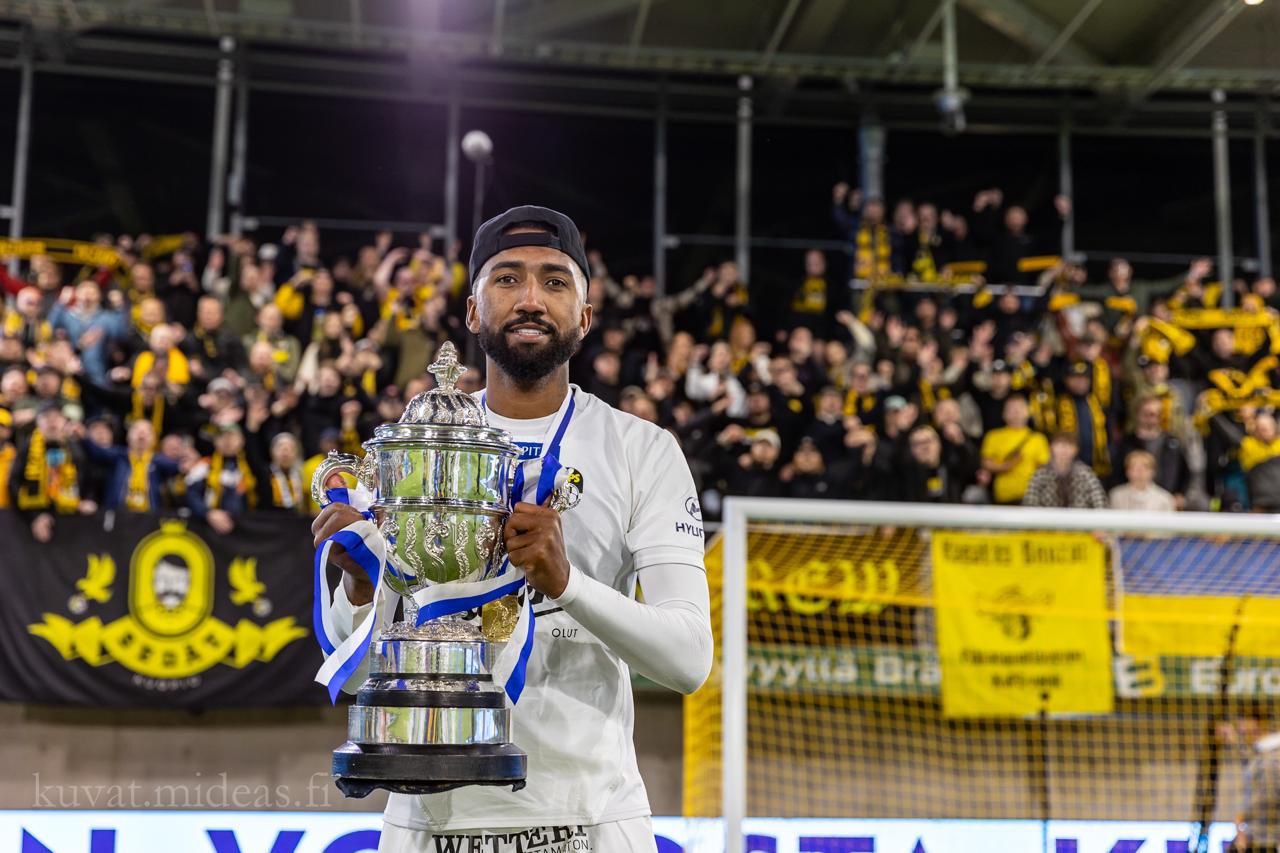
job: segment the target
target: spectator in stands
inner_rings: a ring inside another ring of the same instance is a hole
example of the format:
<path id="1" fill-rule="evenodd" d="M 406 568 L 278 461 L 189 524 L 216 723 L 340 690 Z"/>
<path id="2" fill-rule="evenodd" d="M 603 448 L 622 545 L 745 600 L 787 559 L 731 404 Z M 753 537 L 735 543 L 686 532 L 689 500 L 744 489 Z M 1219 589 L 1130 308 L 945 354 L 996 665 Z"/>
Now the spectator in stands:
<path id="1" fill-rule="evenodd" d="M 75 428 L 57 405 L 45 404 L 38 412 L 34 428 L 17 451 L 10 475 L 9 486 L 11 505 L 19 511 L 29 523 L 34 538 L 41 543 L 49 543 L 54 533 L 56 515 L 91 514 L 97 511 L 97 504 L 82 496 L 86 466 L 85 461 L 73 437 Z"/>
<path id="2" fill-rule="evenodd" d="M 1144 450 L 1131 450 L 1122 457 L 1124 461 L 1124 470 L 1127 482 L 1112 489 L 1110 493 L 1110 507 L 1114 509 L 1174 512 L 1179 508 L 1173 495 L 1155 483 L 1155 478 L 1157 467 L 1156 458 L 1150 453 Z"/>
<path id="3" fill-rule="evenodd" d="M 244 342 L 246 347 L 250 348 L 250 359 L 252 368 L 254 350 L 261 344 L 268 344 L 274 373 L 282 382 L 290 383 L 294 380 L 301 356 L 301 349 L 297 338 L 286 333 L 283 327 L 283 315 L 278 306 L 272 303 L 263 306 L 259 311 L 257 317 L 258 331 Z"/>
<path id="4" fill-rule="evenodd" d="M 1101 478 L 1111 475 L 1110 438 L 1112 423 L 1109 413 L 1094 391 L 1094 368 L 1088 361 L 1078 360 L 1071 363 L 1064 380 L 1064 392 L 1058 396 L 1057 413 L 1058 430 L 1076 436 L 1077 449 L 1081 463 L 1090 466 Z"/>
<path id="5" fill-rule="evenodd" d="M 981 469 L 978 482 L 990 486 L 992 499 L 995 503 L 1005 505 L 1022 503 L 1032 476 L 1043 465 L 1050 461 L 1050 449 L 1044 435 L 1029 428 L 1029 411 L 1025 397 L 1014 395 L 1004 402 L 1004 426 L 987 432 L 981 444 Z"/>
<path id="6" fill-rule="evenodd" d="M 781 470 L 780 479 L 784 485 L 786 496 L 806 499 L 841 498 L 846 496 L 846 487 L 855 473 L 850 470 L 828 469 L 823 452 L 812 438 L 804 437 L 799 443 L 790 463 Z"/>
<path id="7" fill-rule="evenodd" d="M 1107 495 L 1094 471 L 1078 459 L 1079 451 L 1076 433 L 1060 432 L 1054 435 L 1050 443 L 1051 461 L 1037 469 L 1028 486 L 1023 502 L 1026 506 L 1097 509 L 1105 509 L 1108 503 Z"/>
<path id="8" fill-rule="evenodd" d="M 24 347 L 29 350 L 45 345 L 53 338 L 53 329 L 51 323 L 46 319 L 40 291 L 33 287 L 27 287 L 20 291 L 15 298 L 15 310 L 5 316 L 3 330 L 6 337 L 14 337 L 21 341 Z"/>
<path id="9" fill-rule="evenodd" d="M 127 323 L 121 313 L 103 308 L 101 287 L 95 280 L 87 280 L 63 291 L 63 297 L 55 306 L 50 314 L 49 322 L 53 331 L 64 333 L 79 351 L 86 375 L 91 381 L 102 382 L 106 377 L 108 348 L 125 335 Z"/>
<path id="10" fill-rule="evenodd" d="M 789 326 L 793 329 L 803 328 L 823 339 L 828 338 L 834 317 L 836 301 L 831 298 L 830 287 L 827 277 L 827 262 L 825 254 L 820 249 L 811 249 L 805 253 L 804 266 L 805 276 L 792 298 Z"/>
<path id="11" fill-rule="evenodd" d="M 813 441 L 818 452 L 825 458 L 835 459 L 841 454 L 846 430 L 842 411 L 843 407 L 843 396 L 839 390 L 833 386 L 825 386 L 819 394 L 813 419 L 805 430 L 804 437 Z"/>
<path id="12" fill-rule="evenodd" d="M 269 277 L 263 274 L 261 267 L 250 256 L 239 260 L 237 271 L 231 279 L 227 297 L 226 324 L 229 332 L 240 336 L 242 340 L 250 340 L 257 332 L 257 313 L 273 300 L 273 287 Z"/>
<path id="13" fill-rule="evenodd" d="M 1244 769 L 1244 806 L 1237 811 L 1236 835 L 1229 848 L 1232 853 L 1272 853 L 1280 848 L 1280 734 L 1276 733 L 1272 710 L 1268 702 L 1261 700 L 1241 704 L 1229 721 L 1218 725 L 1216 735 L 1229 746 L 1236 748 L 1247 763 Z"/>
<path id="14" fill-rule="evenodd" d="M 778 462 L 781 450 L 781 441 L 776 431 L 768 428 L 759 431 L 750 439 L 747 452 L 738 455 L 730 460 L 726 494 L 755 497 L 781 497 L 784 493 L 784 484 L 781 477 Z"/>
<path id="15" fill-rule="evenodd" d="M 691 401 L 706 403 L 722 398 L 728 399 L 725 414 L 729 417 L 743 417 L 746 413 L 746 393 L 738 379 L 733 373 L 729 345 L 723 341 L 718 341 L 709 347 L 700 345 L 694 349 L 686 377 L 684 393 Z"/>
<path id="16" fill-rule="evenodd" d="M 189 362 L 191 374 L 206 383 L 216 377 L 234 375 L 244 367 L 246 358 L 242 342 L 239 337 L 225 326 L 225 313 L 222 302 L 214 296 L 203 296 L 197 303 L 195 324 L 181 343 L 182 350 Z"/>
<path id="17" fill-rule="evenodd" d="M 215 440 L 213 452 L 190 470 L 187 476 L 187 492 L 190 509 L 198 517 L 205 519 L 218 534 L 228 534 L 234 527 L 233 516 L 241 515 L 257 506 L 257 483 L 244 450 L 244 438 L 241 428 L 234 423 L 221 427 Z"/>
<path id="18" fill-rule="evenodd" d="M 1255 512 L 1265 512 L 1272 513 L 1280 511 L 1280 439 L 1274 414 L 1270 410 L 1256 413 L 1252 419 L 1248 434 L 1242 438 L 1239 448 L 1240 465 L 1247 478 L 1250 509 Z"/>
<path id="19" fill-rule="evenodd" d="M 1172 494 L 1179 510 L 1185 506 L 1190 477 L 1189 467 L 1181 440 L 1162 426 L 1166 419 L 1166 401 L 1154 396 L 1145 396 L 1136 400 L 1134 429 L 1121 440 L 1118 449 L 1117 458 L 1127 459 L 1131 453 L 1141 450 L 1150 455 L 1153 466 L 1153 481 L 1156 486 Z"/>
<path id="20" fill-rule="evenodd" d="M 82 443 L 87 459 L 95 466 L 103 470 L 105 483 L 103 505 L 106 509 L 135 513 L 154 513 L 163 506 L 162 493 L 166 481 L 179 473 L 179 462 L 156 452 L 156 436 L 152 424 L 143 418 L 129 424 L 125 446 L 118 446 L 102 441 L 102 437 L 91 432 Z"/>
<path id="21" fill-rule="evenodd" d="M 882 394 L 877 388 L 871 365 L 864 362 L 855 362 L 850 368 L 848 388 L 845 398 L 843 412 L 845 416 L 857 417 L 861 422 L 870 426 L 877 426 L 883 421 Z"/>
<path id="22" fill-rule="evenodd" d="M 1185 434 L 1187 403 L 1180 389 L 1169 382 L 1169 363 L 1141 353 L 1133 362 L 1138 370 L 1131 380 L 1132 398 L 1129 421 L 1136 422 L 1138 418 L 1137 405 L 1141 400 L 1152 399 L 1158 400 L 1160 411 L 1160 430 L 1182 438 Z"/>
<path id="23" fill-rule="evenodd" d="M 899 479 L 898 498 L 905 501 L 929 503 L 959 503 L 966 485 L 964 472 L 956 470 L 944 460 L 942 440 L 932 426 L 922 425 L 914 428 L 909 435 L 909 459 L 901 472 L 895 472 L 894 476 Z"/>
<path id="24" fill-rule="evenodd" d="M 849 241 L 853 253 L 852 278 L 864 280 L 878 280 L 903 271 L 893 269 L 897 239 L 885 223 L 885 210 L 883 200 L 874 197 L 864 200 L 861 190 L 851 190 L 848 184 L 841 182 L 833 187 L 833 219 L 841 235 Z"/>
<path id="25" fill-rule="evenodd" d="M 202 286 L 195 269 L 195 260 L 191 252 L 184 248 L 174 253 L 172 270 L 157 294 L 165 304 L 167 319 L 189 329 L 194 325 L 196 317 L 196 306 L 202 292 Z"/>

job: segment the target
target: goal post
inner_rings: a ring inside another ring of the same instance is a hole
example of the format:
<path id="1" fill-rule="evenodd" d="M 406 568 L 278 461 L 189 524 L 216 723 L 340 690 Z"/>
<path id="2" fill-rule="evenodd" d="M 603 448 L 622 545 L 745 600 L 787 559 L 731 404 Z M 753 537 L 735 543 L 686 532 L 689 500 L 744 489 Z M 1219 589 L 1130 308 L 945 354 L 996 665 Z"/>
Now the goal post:
<path id="1" fill-rule="evenodd" d="M 1280 516 L 1163 513 L 745 498 L 727 498 L 720 533 L 707 546 L 717 657 L 709 685 L 685 700 L 685 816 L 722 818 L 726 851 L 744 851 L 744 820 L 757 817 L 1179 821 L 1193 837 L 1212 820 L 1231 821 L 1241 804 L 1243 753 L 1218 737 L 1238 714 L 1271 723 L 1280 688 Z"/>

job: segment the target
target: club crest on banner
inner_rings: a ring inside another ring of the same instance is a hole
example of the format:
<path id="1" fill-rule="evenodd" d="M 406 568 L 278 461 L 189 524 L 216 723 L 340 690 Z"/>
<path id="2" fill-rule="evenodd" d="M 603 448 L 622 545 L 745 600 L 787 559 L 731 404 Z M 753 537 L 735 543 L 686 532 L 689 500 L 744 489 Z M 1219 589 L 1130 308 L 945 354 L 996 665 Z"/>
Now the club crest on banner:
<path id="1" fill-rule="evenodd" d="M 50 643 L 66 661 L 81 659 L 93 667 L 114 662 L 139 675 L 154 679 L 180 679 L 192 677 L 220 664 L 240 668 L 254 662 L 270 662 L 282 648 L 307 634 L 293 616 L 262 622 L 242 617 L 232 626 L 214 615 L 217 565 L 207 545 L 181 521 L 165 520 L 158 530 L 142 538 L 131 555 L 128 582 L 128 614 L 104 623 L 96 614 L 77 622 L 56 613 L 44 612 L 42 622 L 27 626 L 29 633 Z M 70 597 L 67 607 L 71 615 L 80 616 L 113 598 L 112 584 L 116 582 L 116 564 L 109 554 L 90 554 L 85 577 L 76 582 L 77 592 Z M 255 558 L 236 557 L 227 568 L 231 604 L 249 609 L 247 615 L 261 620 L 272 611 L 265 584 L 258 580 Z"/>

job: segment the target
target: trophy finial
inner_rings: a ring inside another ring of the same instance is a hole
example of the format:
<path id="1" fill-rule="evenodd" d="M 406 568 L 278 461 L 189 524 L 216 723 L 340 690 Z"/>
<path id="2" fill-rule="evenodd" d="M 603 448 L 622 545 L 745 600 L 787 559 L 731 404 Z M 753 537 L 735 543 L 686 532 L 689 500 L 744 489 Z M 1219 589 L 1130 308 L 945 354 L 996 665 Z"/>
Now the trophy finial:
<path id="1" fill-rule="evenodd" d="M 446 341 L 438 348 L 434 362 L 428 366 L 428 370 L 435 378 L 439 391 L 446 393 L 453 392 L 460 376 L 465 372 L 466 368 L 459 362 L 455 345 L 450 341 Z"/>

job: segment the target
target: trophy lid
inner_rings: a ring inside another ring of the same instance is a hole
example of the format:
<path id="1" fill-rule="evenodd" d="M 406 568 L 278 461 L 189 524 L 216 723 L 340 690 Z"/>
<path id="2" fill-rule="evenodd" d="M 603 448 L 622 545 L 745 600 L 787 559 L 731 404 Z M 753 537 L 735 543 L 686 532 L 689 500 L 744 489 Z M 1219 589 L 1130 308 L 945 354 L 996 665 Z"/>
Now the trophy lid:
<path id="1" fill-rule="evenodd" d="M 435 378 L 437 387 L 417 395 L 409 402 L 399 424 L 445 425 L 487 427 L 487 421 L 483 407 L 470 395 L 455 388 L 457 381 L 467 368 L 458 361 L 456 348 L 452 342 L 446 341 L 438 348 L 435 360 L 427 369 Z"/>

